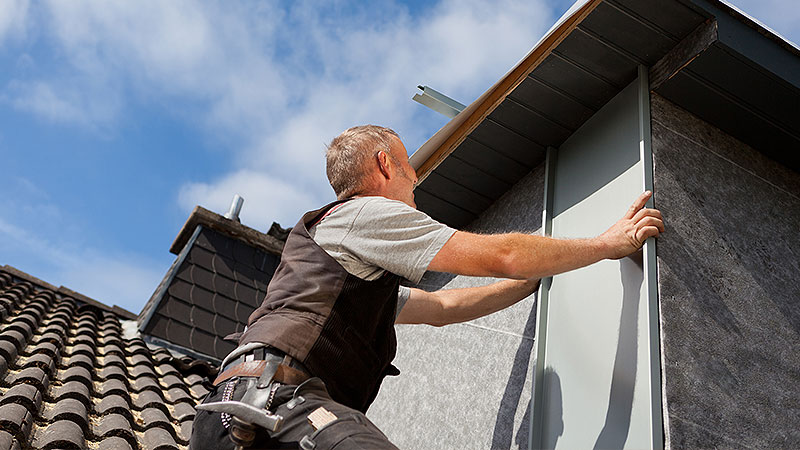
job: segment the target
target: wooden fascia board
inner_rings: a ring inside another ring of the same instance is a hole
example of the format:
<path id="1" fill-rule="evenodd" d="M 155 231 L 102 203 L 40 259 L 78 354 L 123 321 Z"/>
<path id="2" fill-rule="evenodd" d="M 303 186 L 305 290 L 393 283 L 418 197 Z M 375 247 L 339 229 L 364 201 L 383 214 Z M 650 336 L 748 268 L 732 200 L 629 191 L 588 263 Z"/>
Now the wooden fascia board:
<path id="1" fill-rule="evenodd" d="M 466 108 L 462 113 L 469 115 L 463 119 L 456 117 L 453 121 L 461 119 L 458 125 L 430 155 L 416 168 L 419 184 L 459 146 L 474 129 L 521 83 L 603 0 L 591 0 L 581 7 L 552 32 L 503 78 L 486 92 L 474 103 Z"/>

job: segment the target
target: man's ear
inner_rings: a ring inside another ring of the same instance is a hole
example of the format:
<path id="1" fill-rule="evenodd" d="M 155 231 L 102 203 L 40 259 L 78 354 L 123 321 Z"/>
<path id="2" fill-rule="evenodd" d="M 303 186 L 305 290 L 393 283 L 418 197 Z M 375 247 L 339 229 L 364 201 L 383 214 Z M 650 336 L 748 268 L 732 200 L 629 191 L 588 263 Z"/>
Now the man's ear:
<path id="1" fill-rule="evenodd" d="M 381 173 L 385 178 L 390 179 L 391 175 L 389 168 L 390 163 L 391 164 L 389 155 L 384 151 L 377 151 L 376 155 L 378 166 Z"/>

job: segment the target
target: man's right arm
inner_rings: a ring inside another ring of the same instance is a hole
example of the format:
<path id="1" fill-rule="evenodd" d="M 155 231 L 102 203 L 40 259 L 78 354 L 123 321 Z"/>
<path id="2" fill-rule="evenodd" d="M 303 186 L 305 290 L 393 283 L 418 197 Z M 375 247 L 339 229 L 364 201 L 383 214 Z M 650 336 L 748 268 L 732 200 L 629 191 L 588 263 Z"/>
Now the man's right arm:
<path id="1" fill-rule="evenodd" d="M 486 276 L 519 279 L 537 279 L 565 272 L 586 266 L 604 259 L 617 259 L 628 255 L 639 249 L 647 238 L 658 236 L 664 229 L 660 211 L 653 209 L 642 209 L 652 193 L 644 192 L 621 219 L 599 237 L 587 239 L 556 239 L 542 236 L 517 233 L 490 235 L 480 235 L 460 231 L 455 233 L 435 256 L 428 267 L 429 270 L 474 276 Z"/>

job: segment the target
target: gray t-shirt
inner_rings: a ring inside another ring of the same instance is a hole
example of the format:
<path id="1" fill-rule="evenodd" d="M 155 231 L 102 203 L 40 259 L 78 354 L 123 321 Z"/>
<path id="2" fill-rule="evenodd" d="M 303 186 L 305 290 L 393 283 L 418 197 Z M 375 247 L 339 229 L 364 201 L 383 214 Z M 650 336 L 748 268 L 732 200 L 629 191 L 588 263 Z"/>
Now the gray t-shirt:
<path id="1" fill-rule="evenodd" d="M 336 206 L 319 222 L 309 230 L 310 236 L 349 273 L 362 279 L 369 280 L 377 279 L 387 271 L 403 277 L 414 283 L 419 282 L 433 258 L 455 232 L 456 230 L 432 219 L 428 215 L 409 206 L 402 202 L 378 196 L 356 198 Z M 400 287 L 398 303 L 398 312 L 411 293 L 406 287 Z"/>

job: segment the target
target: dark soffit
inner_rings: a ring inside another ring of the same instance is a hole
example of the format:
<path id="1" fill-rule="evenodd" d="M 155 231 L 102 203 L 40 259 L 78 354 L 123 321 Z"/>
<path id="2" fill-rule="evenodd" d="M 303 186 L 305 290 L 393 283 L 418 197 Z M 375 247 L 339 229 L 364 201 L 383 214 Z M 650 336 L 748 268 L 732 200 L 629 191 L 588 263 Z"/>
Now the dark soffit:
<path id="1" fill-rule="evenodd" d="M 436 219 L 458 228 L 467 225 L 533 168 L 542 163 L 548 146 L 558 147 L 602 106 L 636 78 L 638 65 L 651 67 L 696 30 L 719 20 L 719 40 L 660 86 L 656 92 L 754 147 L 797 170 L 800 144 L 800 111 L 798 81 L 800 70 L 792 71 L 800 62 L 795 49 L 723 3 L 703 0 L 663 1 L 607 0 L 598 4 L 574 27 L 566 31 L 566 36 L 484 117 L 438 165 L 422 174 L 423 181 L 416 188 L 417 206 Z"/>
<path id="2" fill-rule="evenodd" d="M 693 0 L 697 4 L 714 14 L 718 28 L 718 39 L 689 64 L 654 91 L 775 160 L 796 171 L 800 171 L 800 51 L 740 13 L 715 1 Z"/>

